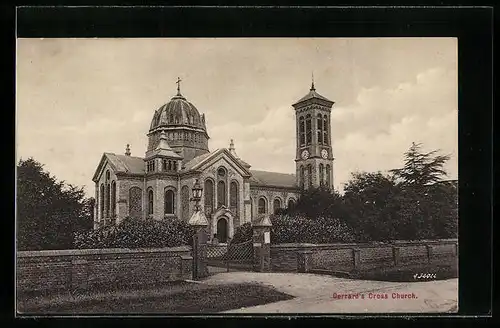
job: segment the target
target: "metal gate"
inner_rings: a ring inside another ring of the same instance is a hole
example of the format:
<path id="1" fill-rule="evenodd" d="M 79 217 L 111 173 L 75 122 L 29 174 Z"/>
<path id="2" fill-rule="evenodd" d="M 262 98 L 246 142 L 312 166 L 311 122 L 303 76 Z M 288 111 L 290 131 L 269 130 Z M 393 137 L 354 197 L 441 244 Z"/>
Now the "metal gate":
<path id="1" fill-rule="evenodd" d="M 235 244 L 230 241 L 226 244 L 207 244 L 207 265 L 210 266 L 222 268 L 226 268 L 227 273 L 231 269 L 248 271 L 249 270 L 253 270 L 253 241 L 250 240 L 245 242 Z"/>

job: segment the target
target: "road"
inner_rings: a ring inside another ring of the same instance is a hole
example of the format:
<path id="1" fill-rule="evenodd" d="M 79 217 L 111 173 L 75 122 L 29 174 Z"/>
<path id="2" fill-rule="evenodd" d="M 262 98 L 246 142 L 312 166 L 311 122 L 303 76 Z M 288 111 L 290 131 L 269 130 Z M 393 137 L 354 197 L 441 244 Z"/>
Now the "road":
<path id="1" fill-rule="evenodd" d="M 373 281 L 338 278 L 326 275 L 291 273 L 225 272 L 221 272 L 204 279 L 202 283 L 211 284 L 253 282 L 269 286 L 295 297 L 295 299 L 246 308 L 231 310 L 225 313 L 343 313 L 438 313 L 456 311 L 458 300 L 458 279 L 406 283 Z"/>

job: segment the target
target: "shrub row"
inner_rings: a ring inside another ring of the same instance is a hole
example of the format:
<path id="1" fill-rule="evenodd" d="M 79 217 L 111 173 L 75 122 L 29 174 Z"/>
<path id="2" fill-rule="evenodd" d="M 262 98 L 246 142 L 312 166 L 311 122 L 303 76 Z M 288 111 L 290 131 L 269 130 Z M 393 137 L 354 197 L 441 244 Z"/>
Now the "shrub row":
<path id="1" fill-rule="evenodd" d="M 193 228 L 183 221 L 175 219 L 159 221 L 155 220 L 142 220 L 130 218 L 126 218 L 117 225 L 107 226 L 98 229 L 76 234 L 74 239 L 75 247 L 80 249 L 105 248 L 153 248 L 172 247 L 192 244 Z"/>
<path id="2" fill-rule="evenodd" d="M 354 242 L 356 239 L 352 229 L 338 219 L 324 218 L 319 218 L 311 219 L 301 216 L 276 215 L 271 217 L 271 221 L 273 225 L 271 229 L 271 243 L 277 244 L 280 243 L 312 243 L 319 244 L 324 243 L 347 242 Z M 249 222 L 238 228 L 235 232 L 232 242 L 239 243 L 252 239 L 252 228 Z"/>
<path id="3" fill-rule="evenodd" d="M 317 244 L 343 242 L 352 242 L 356 240 L 355 235 L 352 229 L 338 219 L 320 217 L 311 219 L 301 216 L 292 216 L 285 215 L 281 216 L 274 216 L 270 218 L 273 225 L 271 229 L 271 242 L 276 244 L 283 243 L 312 243 Z"/>

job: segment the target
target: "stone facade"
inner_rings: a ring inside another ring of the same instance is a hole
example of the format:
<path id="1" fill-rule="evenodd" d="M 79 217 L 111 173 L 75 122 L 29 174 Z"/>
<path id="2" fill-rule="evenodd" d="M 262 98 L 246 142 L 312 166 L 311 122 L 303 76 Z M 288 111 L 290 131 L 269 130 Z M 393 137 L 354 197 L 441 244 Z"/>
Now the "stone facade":
<path id="1" fill-rule="evenodd" d="M 195 209 L 195 205 L 191 200 L 193 187 L 197 179 L 204 189 L 201 204 L 209 221 L 207 231 L 210 239 L 216 238 L 223 243 L 233 236 L 236 229 L 243 224 L 252 222 L 252 218 L 259 214 L 272 214 L 279 208 L 284 208 L 295 203 L 299 196 L 301 180 L 299 171 L 297 175 L 272 172 L 250 170 L 250 165 L 238 157 L 232 139 L 229 148 L 218 149 L 211 152 L 208 147 L 208 136 L 204 115 L 180 93 L 180 86 L 176 95 L 167 103 L 155 111 L 147 136 L 148 144 L 144 157 L 132 157 L 128 144 L 125 154 L 104 153 L 94 175 L 96 204 L 95 209 L 95 228 L 105 225 L 118 223 L 127 217 L 145 219 L 166 220 L 175 218 L 188 221 Z M 332 168 L 333 162 L 330 142 L 320 145 L 315 138 L 310 152 L 312 157 L 306 159 L 296 158 L 298 168 L 310 161 L 313 166 L 312 173 L 315 187 L 320 184 L 319 164 Z M 329 117 L 331 102 L 312 91 L 293 106 L 297 113 L 321 112 Z M 329 154 L 327 158 L 319 157 L 323 148 L 328 148 Z M 301 155 L 302 145 L 297 141 L 297 156 Z M 297 120 L 297 137 L 300 138 L 300 124 Z M 319 129 L 317 121 L 313 125 L 313 129 Z M 298 121 L 302 114 L 297 114 Z"/>

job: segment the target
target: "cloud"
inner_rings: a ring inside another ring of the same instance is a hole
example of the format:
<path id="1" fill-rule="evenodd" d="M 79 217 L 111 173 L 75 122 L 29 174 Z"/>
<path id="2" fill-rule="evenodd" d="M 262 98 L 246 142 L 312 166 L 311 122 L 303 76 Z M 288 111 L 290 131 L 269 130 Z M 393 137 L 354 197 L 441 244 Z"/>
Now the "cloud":
<path id="1" fill-rule="evenodd" d="M 341 184 L 349 179 L 350 172 L 357 171 L 383 171 L 402 166 L 403 154 L 410 146 L 412 142 L 419 142 L 423 144 L 424 150 L 441 150 L 442 154 L 450 154 L 451 158 L 446 167 L 450 178 L 457 178 L 458 170 L 457 162 L 458 140 L 457 82 L 455 73 L 438 68 L 433 68 L 417 75 L 413 81 L 402 83 L 391 89 L 374 88 L 361 90 L 357 103 L 350 107 L 332 113 L 333 145 L 337 160 L 335 166 L 337 183 Z"/>

